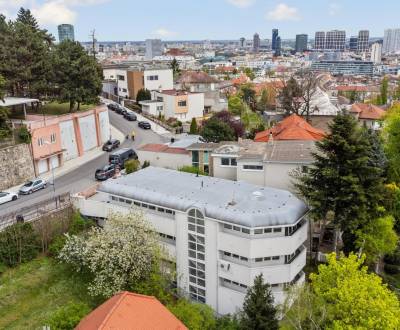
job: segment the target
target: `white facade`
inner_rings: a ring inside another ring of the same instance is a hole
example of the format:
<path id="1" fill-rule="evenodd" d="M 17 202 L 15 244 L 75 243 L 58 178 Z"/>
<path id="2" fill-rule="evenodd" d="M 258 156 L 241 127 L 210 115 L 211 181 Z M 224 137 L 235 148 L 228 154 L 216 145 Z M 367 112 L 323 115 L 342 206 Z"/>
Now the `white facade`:
<path id="1" fill-rule="evenodd" d="M 79 118 L 79 125 L 81 134 L 83 149 L 85 152 L 97 147 L 97 141 L 96 128 L 94 115 L 91 115 Z"/>
<path id="2" fill-rule="evenodd" d="M 110 212 L 128 212 L 133 208 L 140 208 L 160 236 L 160 240 L 176 261 L 178 287 L 194 300 L 208 304 L 219 314 L 235 313 L 241 308 L 248 287 L 252 286 L 256 276 L 262 272 L 266 281 L 271 284 L 276 304 L 284 303 L 285 295 L 284 290 L 291 284 L 304 282 L 303 268 L 306 262 L 306 251 L 304 244 L 307 239 L 307 222 L 304 217 L 307 210 L 301 202 L 291 195 L 284 203 L 285 212 L 275 209 L 271 203 L 273 194 L 288 196 L 288 192 L 272 189 L 270 193 L 264 188 L 244 183 L 236 193 L 237 205 L 231 207 L 231 211 L 219 211 L 213 208 L 222 200 L 230 201 L 232 196 L 225 196 L 228 191 L 237 189 L 237 184 L 229 181 L 154 168 L 150 167 L 120 179 L 117 185 L 114 180 L 105 183 L 95 195 L 88 199 L 81 196 L 76 197 L 76 205 L 84 215 L 93 217 L 106 218 Z M 248 215 L 260 207 L 265 212 L 270 207 L 275 217 L 281 217 L 276 224 L 269 223 L 268 216 L 261 218 L 251 226 Z M 239 219 L 232 209 L 238 210 L 245 205 L 242 218 L 248 225 L 238 224 Z M 201 183 L 205 189 L 204 194 L 193 186 Z M 182 200 L 178 196 L 187 192 L 188 196 Z M 144 191 L 154 189 L 155 193 L 150 195 Z M 213 192 L 209 188 L 210 184 L 219 191 Z M 232 219 L 227 215 L 232 211 Z"/>
<path id="3" fill-rule="evenodd" d="M 64 159 L 65 161 L 78 157 L 78 150 L 75 132 L 74 129 L 74 125 L 72 120 L 70 120 L 66 121 L 60 122 L 61 144 L 63 150 L 64 149 L 65 150 L 63 154 Z M 108 114 L 106 111 L 107 117 L 108 119 Z"/>
<path id="4" fill-rule="evenodd" d="M 375 64 L 380 64 L 382 61 L 382 44 L 380 43 L 375 43 L 372 45 L 371 52 L 371 61 Z"/>
<path id="5" fill-rule="evenodd" d="M 173 89 L 173 73 L 172 69 L 156 69 L 154 70 L 145 70 L 144 73 L 144 87 L 149 90 L 151 91 L 160 90 L 166 90 Z"/>
<path id="6" fill-rule="evenodd" d="M 163 50 L 162 43 L 160 39 L 146 39 L 145 41 L 146 47 L 145 54 L 145 58 L 148 60 L 152 60 L 155 56 L 159 56 L 162 55 Z"/>
<path id="7" fill-rule="evenodd" d="M 400 29 L 386 29 L 384 32 L 383 49 L 383 53 L 386 54 L 395 53 L 400 51 Z"/>

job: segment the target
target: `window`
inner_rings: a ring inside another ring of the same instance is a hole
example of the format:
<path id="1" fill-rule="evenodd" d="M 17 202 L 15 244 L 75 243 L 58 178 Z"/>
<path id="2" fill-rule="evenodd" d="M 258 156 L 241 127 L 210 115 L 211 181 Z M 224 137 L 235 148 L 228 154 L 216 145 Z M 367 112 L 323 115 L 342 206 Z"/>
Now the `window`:
<path id="1" fill-rule="evenodd" d="M 273 228 L 273 232 L 275 233 L 276 232 L 281 232 L 282 230 L 282 228 Z"/>
<path id="2" fill-rule="evenodd" d="M 231 166 L 237 166 L 237 162 L 236 158 L 231 158 Z"/>
<path id="3" fill-rule="evenodd" d="M 257 234 L 255 235 L 259 234 L 263 234 L 263 229 L 255 229 L 254 232 L 254 234 Z"/>
<path id="4" fill-rule="evenodd" d="M 237 163 L 236 158 L 232 158 L 225 157 L 221 158 L 221 165 L 224 166 L 237 166 Z"/>
<path id="5" fill-rule="evenodd" d="M 122 90 L 123 92 L 127 92 L 127 89 L 123 88 Z"/>
<path id="6" fill-rule="evenodd" d="M 209 164 L 209 153 L 208 151 L 204 151 L 203 154 L 203 163 L 206 164 L 204 165 Z"/>
<path id="7" fill-rule="evenodd" d="M 157 96 L 157 101 L 163 102 L 163 97 L 159 96 Z"/>
<path id="8" fill-rule="evenodd" d="M 263 170 L 263 166 L 261 165 L 243 165 L 243 170 L 249 170 L 258 171 Z"/>
<path id="9" fill-rule="evenodd" d="M 281 258 L 278 256 L 274 256 L 273 255 L 272 260 L 278 260 Z"/>
<path id="10" fill-rule="evenodd" d="M 56 141 L 56 133 L 52 133 L 50 136 L 50 141 L 51 143 L 55 143 Z"/>
<path id="11" fill-rule="evenodd" d="M 271 233 L 272 231 L 272 229 L 270 228 L 265 228 L 264 231 L 264 233 Z"/>
<path id="12" fill-rule="evenodd" d="M 149 75 L 148 77 L 147 75 L 147 80 L 152 81 L 157 81 L 158 79 L 158 75 Z"/>
<path id="13" fill-rule="evenodd" d="M 163 110 L 163 106 L 157 106 L 157 111 L 162 111 Z"/>
<path id="14" fill-rule="evenodd" d="M 194 167 L 198 167 L 199 165 L 199 152 L 197 151 L 192 151 L 192 164 Z"/>
<path id="15" fill-rule="evenodd" d="M 187 104 L 186 100 L 180 100 L 182 101 L 178 101 L 178 107 L 186 107 L 187 105 Z"/>
<path id="16" fill-rule="evenodd" d="M 122 75 L 117 75 L 117 79 L 121 81 L 124 81 L 125 79 L 126 78 Z"/>
<path id="17" fill-rule="evenodd" d="M 38 140 L 38 144 L 39 146 L 43 146 L 44 142 L 43 138 L 39 138 Z"/>

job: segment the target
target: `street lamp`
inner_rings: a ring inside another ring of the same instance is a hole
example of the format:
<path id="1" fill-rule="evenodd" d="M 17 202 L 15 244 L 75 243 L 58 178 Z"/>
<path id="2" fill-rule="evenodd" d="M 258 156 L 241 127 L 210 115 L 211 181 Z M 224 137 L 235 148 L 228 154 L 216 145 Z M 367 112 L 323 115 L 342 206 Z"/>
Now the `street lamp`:
<path id="1" fill-rule="evenodd" d="M 44 144 L 48 145 L 49 149 L 50 160 L 50 164 L 52 173 L 52 182 L 54 198 L 55 198 L 55 183 L 54 172 L 54 168 L 52 163 L 51 154 L 51 142 L 47 141 L 44 141 Z"/>

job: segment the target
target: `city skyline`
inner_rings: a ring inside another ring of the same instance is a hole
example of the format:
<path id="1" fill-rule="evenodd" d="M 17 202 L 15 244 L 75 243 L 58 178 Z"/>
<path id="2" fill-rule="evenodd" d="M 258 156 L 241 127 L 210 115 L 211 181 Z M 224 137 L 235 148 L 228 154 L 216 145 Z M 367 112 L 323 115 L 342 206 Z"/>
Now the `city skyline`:
<path id="1" fill-rule="evenodd" d="M 8 18 L 14 18 L 20 6 L 31 9 L 41 26 L 45 27 L 56 37 L 58 24 L 74 24 L 76 40 L 87 41 L 91 30 L 95 29 L 98 41 L 119 41 L 126 40 L 139 41 L 151 38 L 159 38 L 163 40 L 239 40 L 240 36 L 251 40 L 254 33 L 258 33 L 261 39 L 271 39 L 272 28 L 277 28 L 282 39 L 295 39 L 296 34 L 303 33 L 313 38 L 316 31 L 327 31 L 335 29 L 345 30 L 347 37 L 358 34 L 358 30 L 370 30 L 370 37 L 383 37 L 385 28 L 396 28 L 396 14 L 400 9 L 400 4 L 392 0 L 384 0 L 380 2 L 363 2 L 362 7 L 362 15 L 353 15 L 360 10 L 360 4 L 343 0 L 333 1 L 310 0 L 306 2 L 296 0 L 280 1 L 242 0 L 205 0 L 200 3 L 188 3 L 177 0 L 172 0 L 166 3 L 161 1 L 134 3 L 124 0 L 18 0 L 11 2 L 0 0 L 0 12 Z M 385 7 L 385 20 L 376 21 L 376 12 Z M 174 14 L 179 15 L 180 19 L 170 20 Z M 249 24 L 236 24 L 239 22 L 252 22 Z M 207 24 L 204 24 L 204 17 L 207 17 Z"/>

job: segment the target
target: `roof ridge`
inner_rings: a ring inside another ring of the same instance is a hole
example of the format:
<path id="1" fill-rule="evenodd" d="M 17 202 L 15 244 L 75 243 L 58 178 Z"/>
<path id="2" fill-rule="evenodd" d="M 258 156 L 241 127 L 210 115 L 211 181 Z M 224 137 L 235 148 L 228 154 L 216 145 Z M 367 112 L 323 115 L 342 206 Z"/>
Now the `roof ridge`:
<path id="1" fill-rule="evenodd" d="M 118 306 L 120 305 L 123 299 L 126 295 L 129 292 L 127 291 L 122 291 L 116 294 L 120 296 L 117 301 L 114 305 L 109 311 L 106 316 L 103 320 L 102 322 L 99 326 L 98 330 L 104 329 L 103 328 L 108 320 L 109 320 L 111 316 L 114 312 L 117 307 Z"/>

